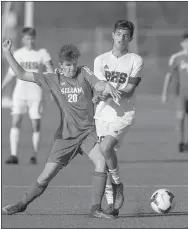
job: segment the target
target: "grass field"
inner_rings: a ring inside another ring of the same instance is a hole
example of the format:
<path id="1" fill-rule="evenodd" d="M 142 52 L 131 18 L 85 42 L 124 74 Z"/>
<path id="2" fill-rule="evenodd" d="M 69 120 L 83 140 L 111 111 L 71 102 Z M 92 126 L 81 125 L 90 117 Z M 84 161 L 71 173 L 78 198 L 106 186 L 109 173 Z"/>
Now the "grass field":
<path id="1" fill-rule="evenodd" d="M 124 192 L 125 196 L 125 203 L 121 210 L 119 218 L 114 220 L 104 220 L 88 218 L 90 206 L 92 166 L 85 157 L 77 156 L 65 170 L 60 172 L 54 180 L 50 183 L 49 187 L 45 193 L 31 204 L 24 213 L 11 216 L 2 216 L 2 227 L 5 228 L 70 228 L 78 227 L 83 228 L 120 228 L 188 228 L 188 153 L 181 154 L 177 152 L 176 127 L 176 122 L 174 112 L 174 105 L 171 100 L 167 106 L 163 106 L 160 102 L 159 97 L 145 96 L 138 95 L 138 105 L 136 122 L 127 136 L 119 153 L 121 177 L 125 186 Z M 2 114 L 2 205 L 14 203 L 23 195 L 29 185 L 33 183 L 42 169 L 48 154 L 54 132 L 58 125 L 59 118 L 56 105 L 52 103 L 47 103 L 42 123 L 42 133 L 41 148 L 39 158 L 39 164 L 35 166 L 27 164 L 32 151 L 30 122 L 25 118 L 22 128 L 20 145 L 19 147 L 20 165 L 8 166 L 4 164 L 4 160 L 9 154 L 9 130 L 11 123 L 11 118 L 8 110 L 3 109 Z M 168 188 L 174 193 L 176 200 L 176 204 L 175 208 L 171 213 L 164 215 L 155 214 L 150 207 L 150 197 L 155 190 L 160 188 Z"/>

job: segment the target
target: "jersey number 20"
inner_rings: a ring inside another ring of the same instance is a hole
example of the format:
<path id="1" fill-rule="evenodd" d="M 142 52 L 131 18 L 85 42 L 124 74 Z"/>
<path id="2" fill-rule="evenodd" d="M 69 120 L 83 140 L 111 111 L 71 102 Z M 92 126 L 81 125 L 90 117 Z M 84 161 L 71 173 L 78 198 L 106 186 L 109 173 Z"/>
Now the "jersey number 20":
<path id="1" fill-rule="evenodd" d="M 77 94 L 69 94 L 68 97 L 68 102 L 72 103 L 73 102 L 77 102 Z"/>

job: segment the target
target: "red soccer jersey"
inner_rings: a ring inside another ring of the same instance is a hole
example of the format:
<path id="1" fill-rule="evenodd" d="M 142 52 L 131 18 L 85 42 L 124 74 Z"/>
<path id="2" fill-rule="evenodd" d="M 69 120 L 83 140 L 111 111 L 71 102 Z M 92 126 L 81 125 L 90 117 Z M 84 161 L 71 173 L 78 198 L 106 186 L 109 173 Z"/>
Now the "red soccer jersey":
<path id="1" fill-rule="evenodd" d="M 173 73 L 175 70 L 178 75 L 180 83 L 180 94 L 188 96 L 188 53 L 184 51 L 181 51 L 177 53 L 173 55 L 172 55 L 169 61 L 170 72 Z"/>
<path id="2" fill-rule="evenodd" d="M 55 138 L 69 139 L 74 138 L 80 138 L 84 135 L 91 131 L 95 130 L 95 126 L 93 117 L 94 115 L 94 109 L 92 101 L 93 91 L 95 84 L 99 81 L 87 67 L 78 67 L 77 73 L 74 78 L 64 77 L 66 76 L 53 73 L 43 74 L 34 73 L 36 83 L 40 86 L 50 90 L 60 110 L 61 116 L 60 125 L 57 131 Z"/>

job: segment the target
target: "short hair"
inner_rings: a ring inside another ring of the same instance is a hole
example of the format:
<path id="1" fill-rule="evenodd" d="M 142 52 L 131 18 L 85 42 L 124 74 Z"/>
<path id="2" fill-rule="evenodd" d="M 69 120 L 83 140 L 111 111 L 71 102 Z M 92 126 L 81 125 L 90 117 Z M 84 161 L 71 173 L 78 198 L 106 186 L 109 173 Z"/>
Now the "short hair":
<path id="1" fill-rule="evenodd" d="M 28 27 L 24 27 L 22 30 L 22 35 L 29 35 L 35 37 L 36 37 L 36 30 L 34 28 Z"/>
<path id="2" fill-rule="evenodd" d="M 77 58 L 81 56 L 81 55 L 78 49 L 75 45 L 71 44 L 66 45 L 62 46 L 61 50 L 60 48 L 59 57 L 59 62 L 61 63 L 66 60 L 67 61 L 72 61 L 76 59 L 79 59 Z"/>
<path id="3" fill-rule="evenodd" d="M 186 31 L 185 33 L 184 31 L 183 38 L 184 39 L 188 39 L 188 31 Z"/>
<path id="4" fill-rule="evenodd" d="M 133 37 L 134 31 L 134 25 L 131 21 L 127 20 L 120 20 L 116 22 L 114 26 L 114 33 L 117 29 L 121 29 L 128 30 L 130 31 L 130 36 Z"/>

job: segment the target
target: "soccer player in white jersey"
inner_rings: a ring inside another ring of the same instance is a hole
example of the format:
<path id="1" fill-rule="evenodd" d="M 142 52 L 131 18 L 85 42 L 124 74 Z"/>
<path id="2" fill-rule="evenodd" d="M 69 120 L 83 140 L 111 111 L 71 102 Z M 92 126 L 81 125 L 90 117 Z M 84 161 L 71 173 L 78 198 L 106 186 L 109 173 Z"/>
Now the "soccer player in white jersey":
<path id="1" fill-rule="evenodd" d="M 33 155 L 30 159 L 31 164 L 37 164 L 37 155 L 39 146 L 40 136 L 41 123 L 40 121 L 42 113 L 42 102 L 43 98 L 41 88 L 36 84 L 29 82 L 22 81 L 17 78 L 16 85 L 14 89 L 13 95 L 12 110 L 12 126 L 10 132 L 10 148 L 11 154 L 5 162 L 5 163 L 10 164 L 18 164 L 19 161 L 17 153 L 20 131 L 21 124 L 23 116 L 27 111 L 31 120 L 32 124 L 32 129 L 33 133 L 32 135 L 33 151 Z M 47 72 L 53 72 L 53 66 L 50 55 L 46 49 L 37 49 L 35 45 L 36 34 L 36 30 L 33 28 L 25 27 L 22 31 L 22 37 L 23 47 L 15 51 L 14 56 L 18 62 L 25 70 L 33 72 L 39 72 L 43 71 L 45 65 Z M 2 84 L 2 91 L 8 85 L 15 76 L 15 74 L 10 67 Z"/>
<path id="2" fill-rule="evenodd" d="M 113 49 L 110 51 L 96 57 L 94 64 L 94 74 L 101 80 L 108 81 L 116 88 L 121 91 L 121 99 L 118 101 L 114 101 L 108 94 L 96 95 L 93 100 L 94 102 L 98 103 L 95 114 L 95 118 L 97 134 L 102 141 L 101 148 L 109 169 L 109 174 L 106 186 L 106 195 L 109 208 L 107 210 L 108 213 L 115 215 L 119 214 L 119 210 L 122 205 L 124 200 L 120 203 L 116 203 L 113 197 L 113 192 L 123 193 L 123 185 L 120 179 L 116 151 L 120 146 L 124 137 L 132 124 L 135 117 L 135 90 L 141 79 L 141 71 L 143 64 L 143 59 L 138 55 L 128 51 L 128 44 L 133 39 L 134 29 L 134 24 L 127 20 L 120 20 L 115 24 L 113 34 L 112 32 L 113 42 Z M 119 190 L 115 189 L 113 183 L 119 184 Z M 110 181 L 112 176 L 112 182 Z"/>
<path id="3" fill-rule="evenodd" d="M 188 31 L 183 34 L 183 41 L 181 42 L 182 50 L 172 55 L 169 61 L 169 70 L 165 77 L 165 79 L 162 96 L 162 103 L 166 103 L 167 99 L 168 89 L 173 76 L 176 76 L 178 80 L 177 87 L 178 85 L 177 96 L 178 94 L 177 105 L 177 118 L 179 121 L 179 152 L 184 152 L 185 148 L 185 128 L 186 124 L 185 120 L 186 114 L 188 118 Z"/>

